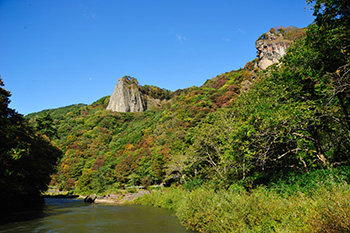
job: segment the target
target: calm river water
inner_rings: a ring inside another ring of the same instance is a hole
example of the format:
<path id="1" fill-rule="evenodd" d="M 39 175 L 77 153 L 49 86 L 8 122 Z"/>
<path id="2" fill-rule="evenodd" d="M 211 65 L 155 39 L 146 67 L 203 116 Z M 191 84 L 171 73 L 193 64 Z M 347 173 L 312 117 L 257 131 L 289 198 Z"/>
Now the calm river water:
<path id="1" fill-rule="evenodd" d="M 87 204 L 79 199 L 59 199 L 47 198 L 44 210 L 40 212 L 27 212 L 12 214 L 1 220 L 0 225 L 0 232 L 11 232 L 15 233 L 26 232 L 48 232 L 52 233 L 57 232 L 95 232 L 140 233 L 169 233 L 192 232 L 186 230 L 179 222 L 173 212 L 158 208 L 139 206 L 118 206 L 102 204 Z"/>

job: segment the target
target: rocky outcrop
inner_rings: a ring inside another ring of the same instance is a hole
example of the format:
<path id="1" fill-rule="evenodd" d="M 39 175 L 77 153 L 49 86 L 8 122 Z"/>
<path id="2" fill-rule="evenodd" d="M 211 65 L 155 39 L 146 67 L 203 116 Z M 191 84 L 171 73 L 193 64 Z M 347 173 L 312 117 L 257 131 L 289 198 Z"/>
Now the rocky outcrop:
<path id="1" fill-rule="evenodd" d="M 96 198 L 97 198 L 96 194 L 91 194 L 93 195 L 89 195 L 84 198 L 84 202 L 91 203 L 95 202 Z"/>
<path id="2" fill-rule="evenodd" d="M 160 104 L 160 100 L 151 97 L 142 93 L 142 89 L 135 78 L 129 77 L 128 76 L 118 79 L 118 82 L 115 87 L 113 93 L 110 97 L 109 103 L 106 110 L 111 110 L 115 112 L 141 112 L 152 106 L 158 105 Z"/>
<path id="3" fill-rule="evenodd" d="M 282 33 L 278 34 L 268 32 L 256 41 L 256 46 L 258 59 L 258 63 L 257 63 L 259 68 L 264 70 L 265 69 L 269 66 L 278 62 L 286 53 L 287 49 L 291 43 L 290 41 L 284 40 Z"/>
<path id="4" fill-rule="evenodd" d="M 287 52 L 288 47 L 297 39 L 302 37 L 305 33 L 305 29 L 292 26 L 286 27 L 279 26 L 277 27 L 271 28 L 269 32 L 263 34 L 255 43 L 257 51 L 258 62 L 257 63 L 257 67 L 264 70 L 271 65 L 279 62 L 279 61 Z"/>
<path id="5" fill-rule="evenodd" d="M 107 111 L 109 109 L 116 112 L 140 112 L 145 110 L 146 106 L 145 102 L 142 97 L 141 91 L 139 89 L 137 81 L 132 79 L 128 77 L 124 77 L 119 79 L 118 78 L 118 82 L 115 87 L 113 93 L 110 97 L 109 103 L 107 107 Z"/>

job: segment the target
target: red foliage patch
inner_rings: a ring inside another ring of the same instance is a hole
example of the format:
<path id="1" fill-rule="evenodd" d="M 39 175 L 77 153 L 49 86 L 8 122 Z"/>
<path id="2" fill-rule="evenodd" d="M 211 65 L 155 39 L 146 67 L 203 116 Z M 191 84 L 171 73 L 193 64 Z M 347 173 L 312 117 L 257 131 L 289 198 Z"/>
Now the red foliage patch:
<path id="1" fill-rule="evenodd" d="M 217 80 L 218 81 L 213 84 L 213 88 L 219 89 L 220 88 L 225 85 L 228 80 L 225 78 L 221 78 L 221 77 Z"/>
<path id="2" fill-rule="evenodd" d="M 100 168 L 104 165 L 105 160 L 103 156 L 101 155 L 97 157 L 96 161 L 95 161 L 93 166 L 92 169 L 94 171 L 98 170 Z"/>
<path id="3" fill-rule="evenodd" d="M 217 99 L 216 104 L 220 107 L 224 107 L 229 105 L 232 99 L 234 99 L 236 96 L 238 94 L 232 91 L 228 91 L 223 95 L 221 96 Z"/>

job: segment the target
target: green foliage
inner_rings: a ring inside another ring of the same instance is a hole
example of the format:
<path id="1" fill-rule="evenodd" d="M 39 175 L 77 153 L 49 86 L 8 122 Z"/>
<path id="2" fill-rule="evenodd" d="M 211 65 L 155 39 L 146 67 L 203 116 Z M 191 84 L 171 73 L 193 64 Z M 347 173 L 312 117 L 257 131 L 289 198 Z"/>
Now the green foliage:
<path id="1" fill-rule="evenodd" d="M 218 190 L 212 189 L 210 185 L 205 184 L 198 188 L 191 191 L 185 191 L 178 188 L 174 188 L 153 192 L 149 195 L 145 195 L 134 201 L 138 204 L 155 206 L 174 210 L 182 223 L 188 228 L 200 232 L 348 232 L 350 225 L 348 214 L 350 210 L 350 192 L 349 185 L 342 179 L 336 179 L 330 174 L 324 174 L 323 180 L 307 178 L 316 185 L 307 187 L 310 189 L 298 188 L 294 189 L 288 196 L 285 196 L 283 190 L 289 187 L 279 183 L 281 189 L 272 188 L 258 187 L 247 192 L 243 187 L 238 184 L 234 184 L 227 190 L 222 189 Z M 298 180 L 290 181 L 290 185 L 297 187 Z M 316 171 L 310 175 L 314 177 L 319 175 L 320 171 Z M 349 168 L 342 168 L 343 172 L 349 172 Z"/>
<path id="2" fill-rule="evenodd" d="M 291 39 L 300 38 L 293 44 L 279 66 L 274 66 L 265 72 L 258 73 L 254 66 L 255 61 L 248 63 L 244 69 L 224 73 L 208 81 L 202 87 L 192 87 L 172 92 L 152 86 L 141 87 L 133 77 L 123 77 L 126 81 L 137 85 L 144 93 L 152 97 L 165 100 L 163 106 L 140 113 L 114 113 L 105 110 L 109 97 L 104 97 L 91 105 L 70 107 L 50 111 L 59 136 L 56 141 L 65 154 L 61 161 L 55 180 L 64 189 L 91 190 L 103 192 L 112 188 L 116 182 L 121 186 L 128 185 L 147 185 L 176 182 L 184 184 L 189 180 L 189 190 L 193 181 L 200 180 L 211 183 L 217 187 L 229 187 L 237 181 L 249 188 L 267 183 L 277 174 L 293 172 L 307 172 L 316 168 L 326 169 L 330 167 L 348 163 L 350 146 L 349 89 L 348 56 L 345 37 L 347 30 L 342 23 L 332 27 L 314 24 L 304 30 L 276 27 L 271 33 L 282 33 L 284 37 Z"/>
<path id="3" fill-rule="evenodd" d="M 139 85 L 139 84 L 136 78 L 129 76 L 124 76 L 123 79 L 129 84 L 134 84 Z"/>
<path id="4" fill-rule="evenodd" d="M 73 105 L 72 105 L 55 109 L 51 109 L 45 110 L 35 113 L 31 113 L 25 116 L 26 119 L 34 119 L 34 118 L 42 116 L 44 114 L 50 114 L 53 119 L 60 118 L 61 118 L 67 114 L 69 112 L 73 112 L 77 113 L 80 109 L 82 107 L 87 105 L 83 104 L 75 104 Z"/>
<path id="5" fill-rule="evenodd" d="M 278 27 L 276 31 L 277 31 L 283 35 L 284 40 L 290 41 L 294 41 L 301 38 L 305 33 L 304 29 L 300 29 L 295 27 L 289 26 L 291 27 Z"/>
<path id="6" fill-rule="evenodd" d="M 53 126 L 57 131 L 58 137 L 54 139 L 64 153 L 59 165 L 57 173 L 53 177 L 52 183 L 64 190 L 74 190 L 78 193 L 96 192 L 103 193 L 116 187 L 123 187 L 127 185 L 141 185 L 148 186 L 154 184 L 159 184 L 171 177 L 169 166 L 169 161 L 176 157 L 178 153 L 184 152 L 190 145 L 188 132 L 195 128 L 210 113 L 221 107 L 227 107 L 239 94 L 246 87 L 244 83 L 247 79 L 253 81 L 254 73 L 248 70 L 240 70 L 223 74 L 201 88 L 193 87 L 173 93 L 153 86 L 139 86 L 132 77 L 124 77 L 127 82 L 131 82 L 138 86 L 144 93 L 155 98 L 167 100 L 160 108 L 152 109 L 139 113 L 115 113 L 105 110 L 109 97 L 104 97 L 90 105 L 75 105 L 28 115 L 27 117 L 34 126 L 50 116 L 53 120 Z"/>
<path id="7" fill-rule="evenodd" d="M 349 99 L 349 55 L 345 54 L 348 31 L 343 24 L 339 24 L 335 27 L 313 24 L 306 29 L 306 34 L 291 47 L 280 65 L 272 67 L 260 77 L 256 83 L 246 92 L 240 93 L 225 111 L 217 111 L 206 116 L 214 121 L 203 119 L 190 132 L 190 145 L 174 157 L 169 170 L 170 174 L 176 173 L 181 177 L 199 178 L 214 181 L 221 185 L 227 186 L 238 180 L 249 187 L 267 182 L 278 173 L 299 172 L 307 172 L 311 169 L 318 168 L 326 168 L 343 164 L 348 164 L 350 144 Z M 231 83 L 225 75 L 206 82 L 204 87 L 221 89 Z"/>
<path id="8" fill-rule="evenodd" d="M 278 27 L 271 28 L 269 31 L 270 34 L 276 35 L 276 39 L 271 40 L 273 39 L 267 33 L 263 33 L 258 39 L 259 40 L 268 40 L 268 39 L 272 42 L 283 42 L 292 43 L 296 40 L 301 38 L 305 33 L 304 29 L 302 29 L 295 27 L 291 26 L 287 27 L 277 26 Z"/>
<path id="9" fill-rule="evenodd" d="M 191 191 L 200 187 L 201 187 L 202 183 L 203 185 L 203 180 L 196 178 L 194 180 L 190 180 L 183 184 L 184 189 L 190 191 Z"/>
<path id="10" fill-rule="evenodd" d="M 45 113 L 36 119 L 35 120 L 35 127 L 36 131 L 40 132 L 41 134 L 45 135 L 51 139 L 52 139 L 55 137 L 57 137 L 57 131 L 55 127 L 53 125 L 53 120 L 50 114 L 49 113 Z"/>
<path id="11" fill-rule="evenodd" d="M 50 175 L 55 171 L 56 161 L 60 157 L 61 153 L 60 149 L 46 137 L 35 132 L 33 128 L 29 126 L 22 116 L 12 109 L 8 108 L 10 93 L 4 89 L 2 80 L 0 78 L 0 198 L 7 201 L 3 203 L 1 210 L 4 211 L 14 210 L 34 206 L 43 201 L 40 196 L 42 192 L 46 190 L 50 180 Z"/>
<path id="12" fill-rule="evenodd" d="M 134 201 L 135 204 L 139 204 L 164 208 L 177 211 L 177 210 L 182 204 L 187 194 L 188 193 L 178 188 L 170 188 L 164 191 L 155 191 L 153 192 L 149 195 L 144 195 Z"/>
<path id="13" fill-rule="evenodd" d="M 162 89 L 158 87 L 150 85 L 145 85 L 141 87 L 141 92 L 144 94 L 148 95 L 153 98 L 156 99 L 164 100 L 168 100 L 172 98 L 173 97 L 173 93 L 171 91 L 164 89 Z"/>
<path id="14" fill-rule="evenodd" d="M 307 3 L 313 5 L 314 13 L 312 14 L 316 17 L 315 22 L 320 25 L 335 27 L 334 26 L 344 25 L 348 27 L 350 24 L 350 13 L 349 15 L 350 4 L 348 1 L 344 0 L 308 0 Z"/>
<path id="15" fill-rule="evenodd" d="M 311 171 L 308 173 L 293 173 L 279 174 L 274 177 L 269 184 L 269 188 L 271 188 L 280 194 L 280 195 L 288 197 L 289 196 L 298 193 L 299 191 L 306 195 L 310 197 L 314 197 L 314 190 L 316 189 L 333 186 L 333 184 L 337 184 L 348 183 L 350 180 L 350 170 L 348 166 L 346 166 L 333 169 L 319 169 Z"/>
<path id="16" fill-rule="evenodd" d="M 339 185 L 335 185 L 331 187 L 324 187 L 317 193 L 321 196 L 315 200 L 314 204 L 314 208 L 312 211 L 313 217 L 307 222 L 312 226 L 311 231 L 316 232 L 350 232 L 350 222 L 348 214 L 349 214 L 350 202 L 349 200 L 350 194 L 349 184 L 341 184 Z"/>
<path id="17" fill-rule="evenodd" d="M 53 181 L 65 189 L 83 193 L 94 192 L 104 193 L 117 187 L 159 184 L 170 185 L 174 183 L 181 184 L 183 189 L 170 189 L 163 194 L 154 192 L 148 201 L 153 205 L 177 210 L 183 223 L 199 231 L 216 232 L 247 231 L 256 232 L 335 231 L 339 229 L 346 231 L 349 225 L 345 215 L 338 210 L 343 208 L 348 213 L 348 203 L 345 198 L 339 198 L 340 202 L 335 204 L 331 195 L 348 197 L 348 187 L 341 176 L 349 177 L 348 171 L 332 170 L 350 164 L 350 100 L 349 5 L 348 1 L 316 0 L 314 6 L 316 22 L 304 29 L 275 27 L 270 33 L 284 35 L 282 40 L 278 35 L 277 39 L 291 44 L 287 54 L 280 63 L 260 72 L 255 68 L 256 60 L 250 62 L 242 69 L 224 73 L 206 81 L 202 87 L 192 87 L 172 92 L 152 86 L 141 87 L 133 77 L 124 77 L 126 81 L 135 85 L 147 95 L 163 100 L 161 106 L 139 113 L 115 113 L 105 110 L 108 100 L 107 96 L 88 106 L 73 106 L 49 111 L 59 136 L 55 141 L 64 153 Z M 13 158 L 20 159 L 23 147 L 12 151 Z M 36 115 L 30 115 L 30 121 L 34 124 Z M 311 198 L 311 194 L 316 194 L 316 199 Z M 326 198 L 322 202 L 323 192 Z"/>

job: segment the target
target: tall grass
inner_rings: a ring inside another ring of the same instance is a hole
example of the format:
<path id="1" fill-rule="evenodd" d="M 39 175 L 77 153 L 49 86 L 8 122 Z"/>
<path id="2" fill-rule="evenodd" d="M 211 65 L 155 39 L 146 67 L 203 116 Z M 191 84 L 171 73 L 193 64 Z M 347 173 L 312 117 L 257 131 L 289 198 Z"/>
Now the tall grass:
<path id="1" fill-rule="evenodd" d="M 350 188 L 348 184 L 342 183 L 344 184 L 334 184 L 331 186 L 322 187 L 318 192 L 316 197 L 313 201 L 314 207 L 312 210 L 311 215 L 309 220 L 309 224 L 314 232 L 350 232 Z"/>
<path id="2" fill-rule="evenodd" d="M 312 190 L 305 191 L 304 187 L 297 188 L 293 187 L 293 193 L 287 186 L 286 188 L 288 195 L 275 185 L 269 188 L 263 187 L 258 187 L 248 192 L 237 185 L 233 185 L 230 189 L 216 191 L 205 185 L 191 191 L 185 190 L 180 187 L 166 190 L 162 192 L 154 192 L 137 200 L 136 203 L 140 204 L 156 206 L 174 210 L 183 225 L 190 229 L 201 232 L 350 232 L 350 187 L 345 181 L 337 182 L 330 176 L 325 180 L 319 181 L 312 185 Z"/>

